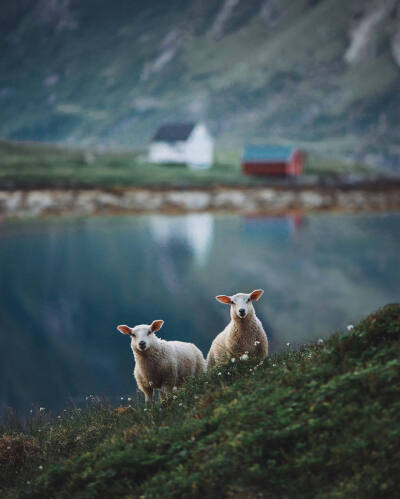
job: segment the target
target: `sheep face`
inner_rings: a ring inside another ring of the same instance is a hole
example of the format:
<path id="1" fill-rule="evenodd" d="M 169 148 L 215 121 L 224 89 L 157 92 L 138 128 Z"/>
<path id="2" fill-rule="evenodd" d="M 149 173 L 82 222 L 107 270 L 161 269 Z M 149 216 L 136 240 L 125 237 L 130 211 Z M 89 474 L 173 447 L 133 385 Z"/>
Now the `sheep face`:
<path id="1" fill-rule="evenodd" d="M 230 296 L 226 295 L 219 295 L 215 298 L 219 301 L 231 305 L 231 315 L 232 319 L 235 318 L 244 319 L 250 314 L 254 313 L 254 308 L 252 302 L 256 301 L 260 298 L 263 293 L 263 290 L 255 290 L 248 294 L 242 293 L 238 293 L 234 295 Z"/>
<path id="2" fill-rule="evenodd" d="M 123 334 L 129 335 L 131 338 L 131 347 L 134 352 L 144 352 L 150 349 L 155 343 L 157 339 L 154 333 L 160 329 L 163 324 L 163 320 L 156 320 L 150 325 L 142 324 L 144 325 L 138 325 L 132 328 L 125 325 L 120 325 L 116 328 Z"/>

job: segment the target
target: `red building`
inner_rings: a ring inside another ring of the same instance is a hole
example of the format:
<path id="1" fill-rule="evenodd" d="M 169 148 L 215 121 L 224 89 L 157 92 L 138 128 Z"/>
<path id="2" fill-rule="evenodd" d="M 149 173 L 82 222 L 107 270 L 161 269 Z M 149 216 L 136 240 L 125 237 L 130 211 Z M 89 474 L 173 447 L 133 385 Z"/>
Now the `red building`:
<path id="1" fill-rule="evenodd" d="M 288 146 L 246 146 L 244 152 L 242 162 L 242 170 L 244 174 L 253 175 L 276 176 L 297 176 L 301 174 L 303 169 L 303 156 L 300 150 L 294 147 Z"/>

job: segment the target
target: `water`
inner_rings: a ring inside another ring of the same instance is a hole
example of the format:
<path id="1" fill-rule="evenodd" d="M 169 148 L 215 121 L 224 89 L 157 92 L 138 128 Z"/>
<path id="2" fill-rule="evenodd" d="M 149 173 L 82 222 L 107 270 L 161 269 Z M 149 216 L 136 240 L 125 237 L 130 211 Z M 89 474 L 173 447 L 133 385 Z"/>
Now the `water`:
<path id="1" fill-rule="evenodd" d="M 164 338 L 194 341 L 206 354 L 213 338 L 227 324 L 229 308 L 215 301 L 214 295 L 263 288 L 265 293 L 255 308 L 269 334 L 272 352 L 285 348 L 286 342 L 296 345 L 323 337 L 356 321 L 375 309 L 389 302 L 399 301 L 400 281 L 400 214 L 380 215 L 315 215 L 307 217 L 245 218 L 238 216 L 199 214 L 184 216 L 133 216 L 79 219 L 56 219 L 4 222 L 0 227 L 0 406 L 10 405 L 25 413 L 34 405 L 58 410 L 66 405 L 69 396 L 80 402 L 87 394 L 102 394 L 114 400 L 135 390 L 132 374 L 133 361 L 128 338 L 117 332 L 115 325 L 149 323 L 155 319 L 165 319 L 165 324 L 159 335 Z"/>

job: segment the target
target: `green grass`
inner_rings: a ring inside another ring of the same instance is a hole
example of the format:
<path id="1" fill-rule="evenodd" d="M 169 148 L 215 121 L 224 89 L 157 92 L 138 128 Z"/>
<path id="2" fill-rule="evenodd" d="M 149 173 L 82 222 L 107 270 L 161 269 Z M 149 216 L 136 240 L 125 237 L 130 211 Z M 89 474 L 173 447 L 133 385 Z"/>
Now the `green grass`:
<path id="1" fill-rule="evenodd" d="M 288 350 L 257 365 L 252 361 L 231 363 L 202 378 L 188 383 L 173 397 L 146 410 L 143 406 L 114 408 L 92 402 L 88 411 L 67 411 L 61 419 L 42 421 L 29 432 L 7 430 L 0 438 L 0 491 L 4 497 L 241 497 L 396 497 L 400 483 L 400 304 L 387 306 L 369 316 L 346 335 L 335 334 L 328 341 L 310 345 L 298 351 Z"/>
<path id="2" fill-rule="evenodd" d="M 266 185 L 272 182 L 269 178 L 244 176 L 240 169 L 240 153 L 236 151 L 217 151 L 216 162 L 211 169 L 203 170 L 194 170 L 180 165 L 158 165 L 147 163 L 143 151 L 102 152 L 98 151 L 27 143 L 0 141 L 0 189 L 57 188 L 103 188 L 107 189 L 137 187 L 210 187 L 215 185 L 240 186 L 249 186 Z M 353 172 L 366 173 L 372 169 L 360 165 L 328 159 L 311 154 L 306 156 L 305 173 L 324 176 Z"/>

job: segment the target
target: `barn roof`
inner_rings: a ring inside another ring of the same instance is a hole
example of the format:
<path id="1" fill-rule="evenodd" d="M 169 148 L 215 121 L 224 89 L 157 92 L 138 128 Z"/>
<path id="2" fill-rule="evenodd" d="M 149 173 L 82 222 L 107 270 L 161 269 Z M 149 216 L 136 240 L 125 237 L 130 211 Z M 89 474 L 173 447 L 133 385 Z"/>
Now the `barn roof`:
<path id="1" fill-rule="evenodd" d="M 294 153 L 297 149 L 293 146 L 278 146 L 274 145 L 254 146 L 250 145 L 245 147 L 243 155 L 243 160 L 252 162 L 261 161 L 289 161 Z"/>
<path id="2" fill-rule="evenodd" d="M 194 123 L 168 123 L 159 127 L 154 135 L 152 140 L 155 141 L 170 142 L 183 141 L 187 140 L 196 124 Z"/>

